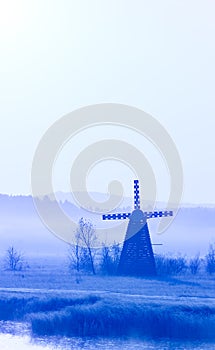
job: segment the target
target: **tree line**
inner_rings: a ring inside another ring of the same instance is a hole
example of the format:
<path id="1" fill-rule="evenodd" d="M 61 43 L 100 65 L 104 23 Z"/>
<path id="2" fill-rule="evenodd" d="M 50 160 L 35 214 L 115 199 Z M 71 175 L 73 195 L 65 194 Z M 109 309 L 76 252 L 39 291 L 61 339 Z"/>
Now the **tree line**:
<path id="1" fill-rule="evenodd" d="M 116 275 L 122 247 L 120 244 L 115 242 L 111 245 L 103 244 L 101 248 L 95 248 L 98 238 L 93 224 L 89 221 L 83 218 L 82 217 L 79 221 L 78 227 L 75 233 L 73 241 L 69 245 L 67 256 L 68 266 L 69 271 L 76 274 L 76 281 L 79 282 L 80 280 L 81 273 L 90 273 L 94 275 L 98 273 L 109 275 Z M 157 274 L 163 276 L 184 274 L 190 272 L 193 276 L 203 270 L 210 274 L 215 273 L 215 244 L 210 244 L 208 251 L 205 257 L 201 258 L 199 254 L 189 259 L 185 256 L 180 256 L 174 257 L 163 255 L 155 255 L 155 259 Z M 4 262 L 5 269 L 12 271 L 22 271 L 27 265 L 25 258 L 23 253 L 17 250 L 14 246 L 10 246 L 5 253 Z"/>

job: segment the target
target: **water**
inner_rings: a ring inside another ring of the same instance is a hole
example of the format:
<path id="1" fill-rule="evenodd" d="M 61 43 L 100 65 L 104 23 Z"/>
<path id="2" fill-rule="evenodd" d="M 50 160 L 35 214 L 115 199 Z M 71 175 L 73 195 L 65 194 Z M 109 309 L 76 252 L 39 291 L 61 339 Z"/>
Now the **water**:
<path id="1" fill-rule="evenodd" d="M 10 322 L 0 322 L 0 349 L 3 350 L 78 350 L 82 349 L 93 350 L 93 349 L 100 350 L 141 350 L 166 350 L 170 349 L 175 350 L 215 350 L 215 343 L 186 342 L 187 343 L 174 342 L 167 340 L 158 341 L 148 340 L 130 339 L 90 338 L 84 338 L 72 337 L 74 338 L 55 337 L 31 338 L 30 331 L 27 324 Z"/>

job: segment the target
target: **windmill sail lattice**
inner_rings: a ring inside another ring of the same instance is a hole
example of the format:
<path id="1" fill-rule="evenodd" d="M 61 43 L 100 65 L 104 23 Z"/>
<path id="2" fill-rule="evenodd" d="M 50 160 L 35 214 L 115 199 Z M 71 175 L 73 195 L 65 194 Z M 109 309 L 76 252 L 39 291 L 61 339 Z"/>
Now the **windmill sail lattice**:
<path id="1" fill-rule="evenodd" d="M 129 219 L 128 226 L 122 250 L 118 267 L 118 275 L 145 276 L 151 276 L 156 275 L 156 270 L 154 257 L 149 231 L 147 221 L 147 219 L 161 217 L 165 217 L 174 215 L 172 211 L 165 211 L 143 212 L 140 208 L 140 200 L 139 181 L 134 179 L 134 211 L 131 213 L 111 214 L 107 214 L 103 215 L 103 220 L 118 220 Z"/>

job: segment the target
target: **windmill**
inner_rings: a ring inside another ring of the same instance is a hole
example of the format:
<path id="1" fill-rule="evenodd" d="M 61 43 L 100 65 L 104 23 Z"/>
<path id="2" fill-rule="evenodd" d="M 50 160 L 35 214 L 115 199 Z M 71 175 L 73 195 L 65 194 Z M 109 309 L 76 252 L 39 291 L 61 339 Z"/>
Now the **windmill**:
<path id="1" fill-rule="evenodd" d="M 103 220 L 118 220 L 129 219 L 127 230 L 123 246 L 117 271 L 119 275 L 142 276 L 152 276 L 156 275 L 156 270 L 154 256 L 150 236 L 148 227 L 147 220 L 152 218 L 173 216 L 173 211 L 165 211 L 143 212 L 140 207 L 139 181 L 134 179 L 134 209 L 131 213 L 109 214 L 105 214 L 102 216 Z"/>

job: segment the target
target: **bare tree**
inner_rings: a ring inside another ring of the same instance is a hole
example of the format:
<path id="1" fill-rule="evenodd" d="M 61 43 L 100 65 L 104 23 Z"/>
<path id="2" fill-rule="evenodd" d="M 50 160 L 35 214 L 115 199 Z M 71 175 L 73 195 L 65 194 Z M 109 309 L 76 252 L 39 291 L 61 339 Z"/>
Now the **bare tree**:
<path id="1" fill-rule="evenodd" d="M 76 282 L 80 284 L 81 276 L 81 270 L 88 269 L 89 269 L 89 258 L 87 254 L 86 253 L 86 248 L 81 245 L 79 234 L 77 231 L 74 238 L 74 241 L 69 245 L 68 254 L 69 266 L 68 266 L 70 271 L 74 271 L 75 269 L 76 275 Z"/>
<path id="2" fill-rule="evenodd" d="M 102 249 L 101 267 L 101 271 L 105 274 L 111 274 L 112 270 L 112 263 L 110 247 L 105 244 L 103 244 Z"/>
<path id="3" fill-rule="evenodd" d="M 112 254 L 113 263 L 115 267 L 115 272 L 116 272 L 119 262 L 122 248 L 118 242 L 117 244 L 114 240 L 114 243 L 111 248 Z"/>
<path id="4" fill-rule="evenodd" d="M 211 244 L 210 244 L 208 252 L 206 256 L 206 271 L 210 274 L 215 273 L 215 246 L 214 246 Z"/>
<path id="5" fill-rule="evenodd" d="M 68 255 L 69 263 L 69 269 L 75 269 L 77 272 L 78 273 L 80 272 L 81 264 L 81 248 L 79 245 L 79 240 L 77 234 L 75 237 L 75 242 L 69 245 Z"/>
<path id="6" fill-rule="evenodd" d="M 120 257 L 121 251 L 120 244 L 115 242 L 114 243 L 112 246 L 109 246 L 104 243 L 102 248 L 101 267 L 101 271 L 106 274 L 110 275 L 114 275 L 117 273 L 117 269 Z"/>
<path id="7" fill-rule="evenodd" d="M 82 217 L 79 221 L 79 226 L 77 230 L 76 235 L 78 236 L 78 240 L 79 244 L 80 245 L 85 248 L 86 248 L 88 258 L 89 258 L 91 269 L 93 274 L 95 275 L 95 267 L 94 263 L 95 253 L 94 246 L 97 240 L 97 238 L 93 224 L 89 221 L 83 218 Z"/>
<path id="8" fill-rule="evenodd" d="M 12 271 L 18 271 L 22 270 L 23 266 L 23 254 L 14 248 L 14 246 L 10 246 L 7 250 L 6 252 L 5 259 L 5 265 L 6 269 L 8 269 Z"/>
<path id="9" fill-rule="evenodd" d="M 174 257 L 162 255 L 156 255 L 155 258 L 156 267 L 158 275 L 166 275 L 164 276 L 171 275 L 175 275 L 185 273 L 187 269 L 187 261 L 186 257 L 180 256 Z"/>
<path id="10" fill-rule="evenodd" d="M 196 256 L 191 259 L 190 259 L 189 263 L 189 267 L 192 274 L 195 275 L 199 272 L 201 264 L 200 254 L 198 253 Z"/>

